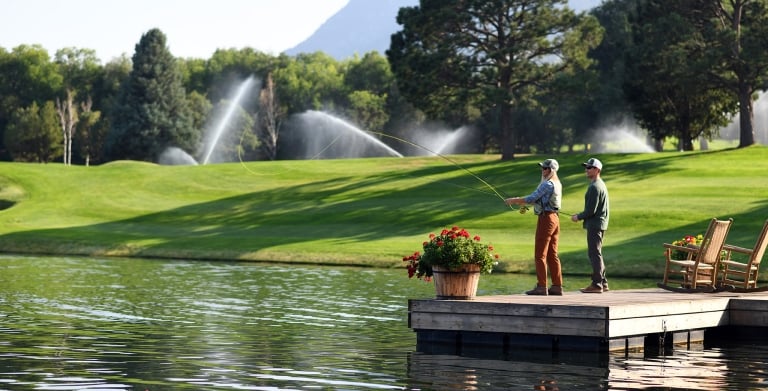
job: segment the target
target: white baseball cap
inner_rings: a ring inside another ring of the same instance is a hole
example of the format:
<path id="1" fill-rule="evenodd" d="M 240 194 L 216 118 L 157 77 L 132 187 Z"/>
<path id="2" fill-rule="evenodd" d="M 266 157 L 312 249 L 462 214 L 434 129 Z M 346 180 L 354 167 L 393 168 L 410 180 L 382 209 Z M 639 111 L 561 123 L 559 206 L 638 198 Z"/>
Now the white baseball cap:
<path id="1" fill-rule="evenodd" d="M 583 166 L 588 168 L 590 167 L 594 167 L 598 169 L 598 170 L 602 170 L 603 165 L 601 161 L 595 158 L 591 158 L 584 163 L 582 163 Z"/>

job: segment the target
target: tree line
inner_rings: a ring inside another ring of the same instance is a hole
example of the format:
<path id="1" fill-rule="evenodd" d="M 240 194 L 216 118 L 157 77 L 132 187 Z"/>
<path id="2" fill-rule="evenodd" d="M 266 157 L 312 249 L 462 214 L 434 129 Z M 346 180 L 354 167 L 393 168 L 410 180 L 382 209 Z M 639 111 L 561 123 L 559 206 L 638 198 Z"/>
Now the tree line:
<path id="1" fill-rule="evenodd" d="M 396 19 L 402 28 L 392 36 L 390 47 L 384 54 L 369 52 L 340 62 L 321 52 L 291 56 L 266 54 L 249 48 L 218 50 L 208 59 L 176 58 L 168 50 L 165 33 L 155 28 L 142 35 L 131 58 L 124 56 L 102 65 L 92 49 L 64 48 L 51 55 L 40 45 L 21 45 L 9 51 L 0 47 L 0 160 L 35 162 L 61 161 L 65 164 L 95 164 L 124 159 L 156 162 L 168 147 L 176 147 L 199 160 L 206 130 L 221 112 L 234 108 L 237 131 L 228 134 L 224 152 L 244 160 L 293 159 L 304 140 L 291 130 L 291 116 L 310 110 L 326 110 L 378 135 L 392 135 L 382 142 L 408 138 L 409 130 L 436 122 L 448 128 L 470 125 L 481 135 L 467 147 L 475 153 L 500 153 L 503 159 L 513 159 L 516 153 L 552 153 L 598 143 L 594 129 L 630 118 L 642 127 L 659 151 L 667 139 L 677 140 L 679 150 L 692 150 L 694 139 L 712 139 L 733 116 L 739 115 L 739 147 L 755 144 L 753 100 L 768 82 L 768 0 L 608 0 L 585 14 L 568 9 L 566 0 L 421 0 L 418 6 L 401 8 Z M 258 80 L 255 97 L 231 108 L 231 90 L 250 76 Z"/>

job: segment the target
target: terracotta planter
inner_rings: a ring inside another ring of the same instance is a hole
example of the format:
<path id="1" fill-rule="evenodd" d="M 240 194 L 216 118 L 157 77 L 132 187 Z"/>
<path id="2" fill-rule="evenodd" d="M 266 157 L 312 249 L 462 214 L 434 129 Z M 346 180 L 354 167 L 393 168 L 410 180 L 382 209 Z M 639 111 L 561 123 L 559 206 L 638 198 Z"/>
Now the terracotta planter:
<path id="1" fill-rule="evenodd" d="M 468 264 L 456 269 L 450 269 L 437 266 L 432 266 L 433 274 L 433 280 L 436 287 L 436 299 L 453 300 L 471 300 L 476 296 L 477 288 L 480 275 L 480 266 L 476 264 Z"/>

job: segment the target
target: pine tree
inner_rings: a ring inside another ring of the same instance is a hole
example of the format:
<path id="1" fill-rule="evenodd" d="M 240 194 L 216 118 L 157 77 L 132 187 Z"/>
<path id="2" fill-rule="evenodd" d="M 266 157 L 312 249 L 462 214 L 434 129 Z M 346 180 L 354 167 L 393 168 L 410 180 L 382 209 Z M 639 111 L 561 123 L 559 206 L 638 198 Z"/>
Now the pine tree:
<path id="1" fill-rule="evenodd" d="M 152 29 L 143 35 L 132 58 L 133 66 L 130 76 L 121 89 L 113 114 L 112 126 L 107 140 L 106 151 L 109 160 L 124 159 L 148 161 L 156 161 L 158 156 L 168 147 L 177 147 L 189 152 L 195 150 L 200 138 L 200 133 L 193 125 L 193 118 L 182 82 L 182 76 L 175 59 L 167 48 L 165 35 L 158 29 Z"/>
<path id="2" fill-rule="evenodd" d="M 582 69 L 589 64 L 588 50 L 597 46 L 602 38 L 602 29 L 595 18 L 577 13 L 569 8 L 567 0 L 423 0 L 418 7 L 404 7 L 399 10 L 397 21 L 404 28 L 392 36 L 387 56 L 397 80 L 399 89 L 408 100 L 431 117 L 447 119 L 448 124 L 467 123 L 471 118 L 470 112 L 498 112 L 498 141 L 503 161 L 514 158 L 520 132 L 513 120 L 514 110 L 532 101 L 557 76 Z"/>

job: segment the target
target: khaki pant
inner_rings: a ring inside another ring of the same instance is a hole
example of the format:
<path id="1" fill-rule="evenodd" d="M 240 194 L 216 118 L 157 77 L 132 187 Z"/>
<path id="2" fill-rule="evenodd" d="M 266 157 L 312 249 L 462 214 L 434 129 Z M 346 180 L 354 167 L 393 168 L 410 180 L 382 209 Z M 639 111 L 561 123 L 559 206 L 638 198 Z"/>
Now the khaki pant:
<path id="1" fill-rule="evenodd" d="M 553 212 L 542 212 L 538 217 L 535 239 L 535 264 L 538 286 L 546 287 L 548 269 L 551 276 L 551 281 L 553 286 L 562 286 L 562 276 L 561 263 L 558 254 L 558 243 L 560 230 L 559 217 L 557 213 Z"/>
<path id="2" fill-rule="evenodd" d="M 605 231 L 601 230 L 598 228 L 587 228 L 587 240 L 588 254 L 593 272 L 592 273 L 592 285 L 600 287 L 604 289 L 608 289 L 608 283 L 606 277 L 606 270 L 602 254 L 603 240 Z"/>

